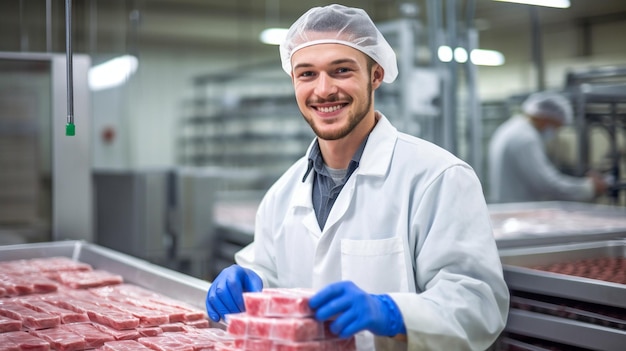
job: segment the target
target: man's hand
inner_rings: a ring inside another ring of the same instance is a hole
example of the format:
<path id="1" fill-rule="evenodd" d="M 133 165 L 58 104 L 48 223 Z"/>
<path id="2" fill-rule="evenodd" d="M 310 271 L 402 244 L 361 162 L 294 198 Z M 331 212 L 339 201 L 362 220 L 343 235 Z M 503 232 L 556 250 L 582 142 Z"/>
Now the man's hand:
<path id="1" fill-rule="evenodd" d="M 220 273 L 212 283 L 207 294 L 205 303 L 208 315 L 216 323 L 227 314 L 241 312 L 245 310 L 243 298 L 243 292 L 262 290 L 263 286 L 261 278 L 251 270 L 243 268 L 237 265 L 231 265 Z"/>
<path id="2" fill-rule="evenodd" d="M 357 287 L 352 281 L 344 281 L 331 284 L 310 298 L 309 305 L 315 311 L 315 318 L 319 321 L 325 321 L 337 317 L 331 324 L 330 328 L 332 332 L 343 338 L 349 337 L 363 330 L 367 330 L 377 335 L 384 336 L 394 336 L 398 334 L 406 334 L 406 329 L 400 312 L 394 301 L 387 295 L 377 295 L 369 294 Z"/>

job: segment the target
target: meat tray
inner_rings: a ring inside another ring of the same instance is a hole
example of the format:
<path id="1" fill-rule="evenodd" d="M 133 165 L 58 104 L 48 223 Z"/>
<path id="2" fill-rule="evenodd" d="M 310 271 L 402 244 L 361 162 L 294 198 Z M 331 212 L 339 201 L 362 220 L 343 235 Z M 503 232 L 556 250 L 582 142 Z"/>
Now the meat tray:
<path id="1" fill-rule="evenodd" d="M 535 247 L 506 249 L 500 251 L 500 257 L 503 264 L 505 279 L 510 289 L 530 292 L 619 307 L 626 308 L 626 285 L 598 280 L 542 271 L 529 268 L 538 265 L 573 261 L 581 259 L 607 257 L 626 257 L 626 239 L 590 242 L 574 243 Z"/>
<path id="2" fill-rule="evenodd" d="M 81 241 L 59 241 L 53 242 L 0 246 L 0 261 L 64 256 L 91 265 L 95 268 L 102 269 L 122 276 L 125 282 L 132 283 L 194 306 L 203 309 L 205 299 L 210 283 L 148 262 L 98 245 Z"/>
<path id="3" fill-rule="evenodd" d="M 595 241 L 529 247 L 503 249 L 499 251 L 503 266 L 505 279 L 510 290 L 543 295 L 603 305 L 612 308 L 626 308 L 626 285 L 598 280 L 538 270 L 529 267 L 564 262 L 571 262 L 583 259 L 606 257 L 626 257 L 626 239 Z M 589 323 L 582 318 L 578 320 L 564 318 L 549 314 L 515 308 L 511 308 L 505 330 L 509 332 L 555 342 L 582 347 L 593 350 L 623 350 L 626 337 L 626 330 Z"/>

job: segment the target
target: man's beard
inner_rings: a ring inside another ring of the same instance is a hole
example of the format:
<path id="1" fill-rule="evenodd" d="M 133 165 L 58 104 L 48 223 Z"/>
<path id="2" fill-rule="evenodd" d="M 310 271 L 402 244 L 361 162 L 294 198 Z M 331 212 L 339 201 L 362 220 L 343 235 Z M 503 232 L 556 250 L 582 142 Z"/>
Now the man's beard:
<path id="1" fill-rule="evenodd" d="M 368 85 L 368 101 L 366 106 L 362 109 L 356 111 L 348 117 L 348 125 L 343 128 L 339 130 L 334 131 L 324 132 L 317 128 L 314 122 L 313 118 L 309 119 L 303 114 L 302 114 L 304 118 L 311 127 L 317 137 L 323 140 L 338 140 L 350 134 L 356 127 L 365 117 L 370 109 L 372 102 L 371 91 L 372 93 L 372 85 L 370 82 Z"/>

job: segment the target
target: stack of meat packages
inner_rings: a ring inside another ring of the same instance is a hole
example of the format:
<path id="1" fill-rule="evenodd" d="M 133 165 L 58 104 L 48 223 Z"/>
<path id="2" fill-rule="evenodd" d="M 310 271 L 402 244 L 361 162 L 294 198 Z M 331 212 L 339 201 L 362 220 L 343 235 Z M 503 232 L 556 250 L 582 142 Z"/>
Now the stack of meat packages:
<path id="1" fill-rule="evenodd" d="M 215 344 L 232 344 L 233 339 L 223 329 L 211 328 L 205 311 L 139 286 L 124 282 L 121 276 L 63 257 L 54 257 L 0 262 L 0 351 L 80 351 L 84 350 L 105 351 L 204 351 L 215 350 Z"/>
<path id="2" fill-rule="evenodd" d="M 290 289 L 268 288 L 260 292 L 252 292 L 244 293 L 244 301 L 246 312 L 226 315 L 228 334 L 235 339 L 231 345 L 217 345 L 215 350 L 222 351 L 242 350 L 247 351 L 356 351 L 355 338 L 341 339 L 329 330 L 330 322 L 319 322 L 313 318 L 313 313 L 308 304 L 312 291 L 307 289 Z"/>

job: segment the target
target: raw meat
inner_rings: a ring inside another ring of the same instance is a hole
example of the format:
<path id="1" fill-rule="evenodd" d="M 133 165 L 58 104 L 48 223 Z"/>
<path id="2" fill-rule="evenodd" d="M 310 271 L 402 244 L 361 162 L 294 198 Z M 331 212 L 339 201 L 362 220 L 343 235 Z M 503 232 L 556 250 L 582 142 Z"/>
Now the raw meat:
<path id="1" fill-rule="evenodd" d="M 227 314 L 228 327 L 226 331 L 238 338 L 268 338 L 274 340 L 299 341 L 306 341 L 326 338 L 330 336 L 329 332 L 323 323 L 319 322 L 311 318 L 271 318 L 250 316 L 245 313 Z"/>
<path id="2" fill-rule="evenodd" d="M 153 350 L 160 351 L 194 351 L 193 346 L 184 344 L 180 340 L 167 336 L 158 336 L 156 337 L 143 337 L 138 339 L 138 343 L 139 342 L 144 345 Z"/>
<path id="3" fill-rule="evenodd" d="M 81 289 L 104 286 L 108 285 L 121 284 L 123 281 L 123 277 L 103 270 L 93 270 L 91 271 L 73 271 L 50 273 L 51 278 L 65 285 L 74 289 Z"/>
<path id="4" fill-rule="evenodd" d="M 139 332 L 135 329 L 119 330 L 100 324 L 94 323 L 94 327 L 103 332 L 112 336 L 117 340 L 137 340 L 140 336 Z"/>
<path id="5" fill-rule="evenodd" d="M 10 343 L 14 344 L 18 346 L 18 350 L 23 351 L 27 350 L 30 351 L 50 351 L 50 343 L 40 338 L 23 331 L 15 331 L 17 332 L 12 332 L 0 334 L 1 340 L 7 339 L 7 344 Z M 3 341 L 0 345 L 4 345 Z"/>
<path id="6" fill-rule="evenodd" d="M 87 313 L 81 312 L 76 312 L 56 306 L 38 298 L 31 298 L 27 299 L 21 299 L 17 301 L 27 307 L 36 311 L 43 312 L 58 316 L 63 324 L 75 323 L 88 322 L 89 320 Z"/>
<path id="7" fill-rule="evenodd" d="M 126 340 L 122 341 L 106 342 L 102 349 L 104 351 L 150 351 L 152 350 L 137 341 L 131 340 Z"/>
<path id="8" fill-rule="evenodd" d="M 96 348 L 102 346 L 106 342 L 115 340 L 116 339 L 112 336 L 103 332 L 96 328 L 90 323 L 77 323 L 75 324 L 69 324 L 61 326 L 60 328 L 71 332 L 83 338 L 86 344 L 86 348 Z"/>
<path id="9" fill-rule="evenodd" d="M 0 315 L 2 315 L 9 318 L 22 320 L 22 326 L 32 329 L 39 329 L 57 327 L 60 323 L 60 317 L 45 313 L 35 311 L 13 301 L 0 301 Z"/>
<path id="10" fill-rule="evenodd" d="M 75 351 L 84 350 L 86 347 L 86 343 L 84 339 L 80 336 L 69 331 L 59 328 L 48 329 L 38 330 L 33 332 L 34 335 L 49 342 L 51 346 L 54 350 L 61 351 Z"/>
<path id="11" fill-rule="evenodd" d="M 248 292 L 243 294 L 246 313 L 252 316 L 267 317 L 305 317 L 312 316 L 313 312 L 308 305 L 309 299 L 314 292 L 308 289 L 299 289 L 269 288 L 259 292 Z"/>
<path id="12" fill-rule="evenodd" d="M 3 333 L 13 331 L 17 331 L 21 330 L 22 326 L 22 324 L 21 320 L 14 319 L 2 316 L 0 316 L 0 333 Z"/>

